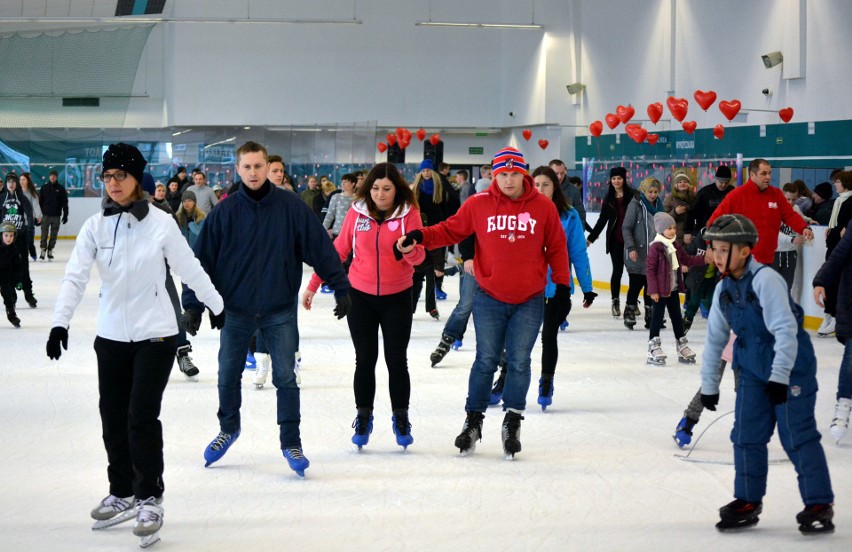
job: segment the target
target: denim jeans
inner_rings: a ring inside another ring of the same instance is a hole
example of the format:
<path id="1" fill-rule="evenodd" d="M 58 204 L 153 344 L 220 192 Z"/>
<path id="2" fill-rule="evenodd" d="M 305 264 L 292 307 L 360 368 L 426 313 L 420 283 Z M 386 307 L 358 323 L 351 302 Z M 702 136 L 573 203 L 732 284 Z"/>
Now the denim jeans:
<path id="1" fill-rule="evenodd" d="M 218 415 L 221 432 L 233 433 L 240 428 L 241 380 L 251 336 L 257 329 L 262 334 L 271 356 L 272 372 L 272 382 L 277 390 L 277 422 L 280 428 L 280 441 L 282 449 L 301 445 L 299 429 L 300 419 L 300 390 L 296 383 L 294 371 L 295 353 L 298 343 L 298 333 L 296 327 L 296 302 L 291 308 L 275 314 L 264 316 L 247 316 L 226 312 L 225 324 L 220 335 L 219 368 L 218 379 L 219 405 Z"/>
<path id="2" fill-rule="evenodd" d="M 844 398 L 852 398 L 852 338 L 845 338 L 844 353 L 841 361 L 838 384 L 837 399 Z"/>
<path id="3" fill-rule="evenodd" d="M 476 337 L 476 356 L 469 378 L 469 389 L 465 409 L 469 412 L 485 412 L 490 398 L 494 374 L 505 346 L 505 356 L 507 371 L 503 397 L 504 409 L 524 410 L 526 397 L 530 383 L 531 353 L 542 323 L 544 307 L 544 298 L 543 294 L 520 304 L 510 304 L 496 300 L 478 287 L 474 292 L 473 309 Z"/>
<path id="4" fill-rule="evenodd" d="M 473 307 L 473 301 L 474 293 L 478 286 L 474 277 L 461 270 L 459 273 L 459 301 L 446 322 L 443 333 L 456 340 L 461 340 L 464 336 Z"/>

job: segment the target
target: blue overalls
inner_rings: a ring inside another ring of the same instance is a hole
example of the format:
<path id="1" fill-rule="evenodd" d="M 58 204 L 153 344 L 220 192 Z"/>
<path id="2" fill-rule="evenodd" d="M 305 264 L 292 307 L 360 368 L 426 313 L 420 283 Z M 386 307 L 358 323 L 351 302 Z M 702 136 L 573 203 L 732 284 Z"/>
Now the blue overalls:
<path id="1" fill-rule="evenodd" d="M 719 307 L 736 335 L 732 366 L 739 374 L 735 411 L 735 423 L 731 433 L 736 471 L 734 494 L 736 498 L 752 502 L 760 502 L 765 494 L 768 465 L 767 445 L 777 423 L 780 440 L 798 475 L 799 490 L 805 505 L 833 503 L 834 498 L 825 456 L 814 416 L 817 388 L 815 355 L 810 338 L 802 327 L 803 311 L 788 295 L 792 311 L 796 317 L 798 349 L 795 363 L 790 375 L 787 403 L 775 406 L 770 401 L 767 391 L 774 355 L 775 338 L 767 329 L 763 319 L 763 310 L 752 285 L 755 275 L 767 267 L 763 266 L 753 273 L 749 271 L 740 279 L 724 278 Z"/>

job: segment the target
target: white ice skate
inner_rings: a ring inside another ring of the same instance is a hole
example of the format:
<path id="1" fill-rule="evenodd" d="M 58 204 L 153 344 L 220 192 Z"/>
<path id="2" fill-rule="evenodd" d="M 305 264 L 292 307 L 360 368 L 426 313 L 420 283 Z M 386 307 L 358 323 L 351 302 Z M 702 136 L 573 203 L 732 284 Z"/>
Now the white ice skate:
<path id="1" fill-rule="evenodd" d="M 833 420 L 830 429 L 830 431 L 837 444 L 844 438 L 847 432 L 849 423 L 850 413 L 852 410 L 852 399 L 846 398 L 842 398 L 837 401 Z"/>
<path id="2" fill-rule="evenodd" d="M 254 355 L 257 363 L 256 368 L 254 382 L 255 388 L 259 390 L 262 389 L 267 379 L 271 365 L 271 358 L 269 354 L 256 352 Z"/>
<path id="3" fill-rule="evenodd" d="M 157 499 L 153 497 L 138 502 L 136 507 L 137 513 L 133 531 L 134 535 L 140 537 L 140 548 L 147 548 L 160 541 L 159 532 L 163 525 L 164 521 L 163 498 Z"/>
<path id="4" fill-rule="evenodd" d="M 666 356 L 661 348 L 661 341 L 660 337 L 655 337 L 648 341 L 648 355 L 646 363 L 650 365 L 665 365 L 667 356 Z"/>
<path id="5" fill-rule="evenodd" d="M 829 314 L 825 314 L 823 322 L 819 328 L 817 333 L 819 337 L 830 337 L 834 335 L 836 331 L 836 325 L 835 318 Z"/>
<path id="6" fill-rule="evenodd" d="M 679 362 L 687 364 L 696 364 L 696 357 L 695 353 L 688 345 L 688 341 L 685 336 L 678 339 L 677 349 L 678 359 Z"/>
<path id="7" fill-rule="evenodd" d="M 99 530 L 108 528 L 130 520 L 135 518 L 136 514 L 135 501 L 135 497 L 120 498 L 110 494 L 99 503 L 91 512 L 91 517 L 96 520 L 92 527 L 93 530 Z"/>

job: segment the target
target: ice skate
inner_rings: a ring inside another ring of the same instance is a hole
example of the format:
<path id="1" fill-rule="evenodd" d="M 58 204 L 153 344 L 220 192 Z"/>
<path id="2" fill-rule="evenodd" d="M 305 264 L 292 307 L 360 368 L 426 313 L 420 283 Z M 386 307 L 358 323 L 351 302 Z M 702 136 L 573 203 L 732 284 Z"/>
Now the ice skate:
<path id="1" fill-rule="evenodd" d="M 407 446 L 413 444 L 414 440 L 411 434 L 411 425 L 409 421 L 408 413 L 408 409 L 394 409 L 392 418 L 393 426 L 393 431 L 396 437 L 397 444 L 407 451 Z"/>
<path id="2" fill-rule="evenodd" d="M 749 502 L 737 499 L 719 509 L 721 520 L 716 524 L 716 528 L 721 531 L 737 530 L 756 525 L 759 520 L 759 515 L 762 511 L 762 502 Z"/>
<path id="3" fill-rule="evenodd" d="M 850 411 L 852 411 L 852 399 L 848 398 L 839 398 L 836 404 L 834 416 L 830 429 L 831 434 L 838 445 L 843 438 L 844 438 L 848 430 L 850 415 Z"/>
<path id="4" fill-rule="evenodd" d="M 453 343 L 454 339 L 446 334 L 442 334 L 441 340 L 435 350 L 430 355 L 431 364 L 433 368 L 442 361 L 445 356 L 447 355 Z"/>
<path id="5" fill-rule="evenodd" d="M 481 441 L 482 435 L 482 430 L 484 414 L 479 412 L 468 412 L 462 431 L 459 436 L 455 439 L 455 447 L 459 449 L 461 455 L 465 456 L 475 453 L 476 441 Z"/>
<path id="6" fill-rule="evenodd" d="M 648 355 L 646 363 L 650 365 L 665 365 L 667 356 L 666 356 L 661 348 L 661 342 L 660 337 L 655 337 L 648 341 Z"/>
<path id="7" fill-rule="evenodd" d="M 369 438 L 373 428 L 373 421 L 372 408 L 358 408 L 356 417 L 352 425 L 355 430 L 355 432 L 351 439 L 352 443 L 356 445 L 359 450 L 369 442 Z"/>
<path id="8" fill-rule="evenodd" d="M 255 389 L 259 390 L 263 388 L 267 380 L 267 379 L 271 365 L 271 358 L 269 354 L 256 352 L 255 357 L 257 365 L 253 382 Z"/>
<path id="9" fill-rule="evenodd" d="M 682 363 L 689 364 L 696 364 L 696 357 L 695 353 L 688 345 L 688 341 L 685 336 L 678 339 L 677 346 L 678 361 Z"/>
<path id="10" fill-rule="evenodd" d="M 164 523 L 163 497 L 158 498 L 150 497 L 147 499 L 137 502 L 136 509 L 137 513 L 133 531 L 134 535 L 140 537 L 140 548 L 147 548 L 159 541 L 160 539 L 158 534 Z"/>
<path id="11" fill-rule="evenodd" d="M 633 330 L 636 323 L 636 316 L 635 312 L 636 306 L 634 305 L 627 305 L 624 312 L 623 321 L 624 325 L 630 330 Z"/>
<path id="12" fill-rule="evenodd" d="M 434 319 L 437 321 L 440 320 L 440 315 L 438 310 L 437 309 L 433 309 L 429 311 L 429 315 Z"/>
<path id="13" fill-rule="evenodd" d="M 435 291 L 436 299 L 440 301 L 446 300 L 447 298 L 447 294 L 442 290 L 436 287 Z"/>
<path id="14" fill-rule="evenodd" d="M 238 430 L 232 434 L 225 433 L 220 431 L 216 438 L 212 441 L 204 451 L 205 467 L 208 467 L 222 458 L 230 447 L 238 438 L 240 434 L 240 430 Z"/>
<path id="15" fill-rule="evenodd" d="M 569 328 L 569 323 L 566 318 L 559 326 L 559 330 L 565 332 L 563 331 L 567 331 L 568 326 Z"/>
<path id="16" fill-rule="evenodd" d="M 799 525 L 800 532 L 805 535 L 813 535 L 834 532 L 833 515 L 833 508 L 831 504 L 813 504 L 805 507 L 803 511 L 797 514 L 796 518 Z"/>
<path id="17" fill-rule="evenodd" d="M 539 390 L 538 403 L 541 407 L 542 411 L 546 411 L 546 408 L 552 404 L 552 398 L 554 389 L 553 382 L 553 376 L 541 375 L 539 382 Z"/>
<path id="18" fill-rule="evenodd" d="M 614 318 L 621 318 L 620 301 L 619 297 L 612 300 L 611 313 Z"/>
<path id="19" fill-rule="evenodd" d="M 245 364 L 245 370 L 256 370 L 256 359 L 254 355 L 250 349 L 247 353 Z"/>
<path id="20" fill-rule="evenodd" d="M 130 520 L 136 517 L 135 501 L 135 497 L 131 496 L 123 498 L 114 496 L 110 494 L 101 501 L 91 512 L 91 517 L 96 520 L 92 527 L 93 530 L 101 530 Z"/>
<path id="21" fill-rule="evenodd" d="M 682 448 L 691 443 L 691 439 L 693 434 L 692 431 L 694 427 L 698 422 L 688 417 L 684 416 L 680 421 L 673 436 L 673 438 L 679 448 Z"/>
<path id="22" fill-rule="evenodd" d="M 25 300 L 30 307 L 31 308 L 36 308 L 37 306 L 37 301 L 32 292 L 32 290 L 29 290 L 24 292 L 24 294 Z"/>
<path id="23" fill-rule="evenodd" d="M 53 261 L 54 259 L 53 251 L 52 249 L 48 249 L 47 253 L 47 257 L 49 261 Z"/>
<path id="24" fill-rule="evenodd" d="M 692 324 L 692 319 L 684 315 L 683 320 L 683 324 L 684 334 L 688 333 L 691 328 Z"/>
<path id="25" fill-rule="evenodd" d="M 497 405 L 501 402 L 506 378 L 506 368 L 505 363 L 501 362 L 500 367 L 500 372 L 497 379 L 494 383 L 488 405 L 493 406 Z"/>
<path id="26" fill-rule="evenodd" d="M 453 343 L 451 347 L 452 350 L 459 350 L 461 349 L 463 345 L 463 341 L 460 339 L 456 339 Z"/>
<path id="27" fill-rule="evenodd" d="M 836 322 L 834 317 L 828 314 L 826 314 L 822 323 L 817 332 L 818 336 L 823 338 L 828 337 L 835 335 L 836 331 Z"/>
<path id="28" fill-rule="evenodd" d="M 334 292 L 328 285 L 324 284 L 323 284 L 320 290 L 321 293 L 326 294 L 330 294 Z"/>
<path id="29" fill-rule="evenodd" d="M 301 478 L 305 478 L 305 470 L 310 467 L 310 462 L 304 455 L 301 446 L 297 446 L 295 447 L 290 447 L 282 450 L 284 456 L 287 461 L 290 468 L 292 470 Z"/>
<path id="30" fill-rule="evenodd" d="M 178 348 L 176 354 L 179 369 L 189 380 L 198 382 L 199 369 L 194 364 L 189 354 L 192 350 L 191 345 L 185 345 Z"/>
<path id="31" fill-rule="evenodd" d="M 644 310 L 644 325 L 645 329 L 650 329 L 653 313 L 653 309 L 646 306 Z M 662 327 L 665 327 L 664 323 Z"/>
<path id="32" fill-rule="evenodd" d="M 14 308 L 6 310 L 7 318 L 12 325 L 16 328 L 20 328 L 20 320 L 17 316 Z"/>
<path id="33" fill-rule="evenodd" d="M 39 259 L 43 261 L 45 260 L 46 255 L 46 251 L 45 249 L 41 249 L 40 252 Z"/>
<path id="34" fill-rule="evenodd" d="M 505 415 L 502 426 L 502 438 L 504 454 L 507 460 L 513 460 L 515 454 L 522 450 L 520 439 L 520 428 L 521 422 L 524 418 L 520 413 L 513 410 L 508 410 Z"/>

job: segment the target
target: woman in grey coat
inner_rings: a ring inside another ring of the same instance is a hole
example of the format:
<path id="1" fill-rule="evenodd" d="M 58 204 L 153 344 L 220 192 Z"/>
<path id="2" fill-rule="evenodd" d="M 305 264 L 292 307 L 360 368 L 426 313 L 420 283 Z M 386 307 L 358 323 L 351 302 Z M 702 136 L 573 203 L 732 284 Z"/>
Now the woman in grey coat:
<path id="1" fill-rule="evenodd" d="M 641 181 L 639 188 L 640 192 L 631 201 L 627 208 L 622 230 L 625 247 L 625 267 L 628 273 L 629 281 L 629 287 L 626 301 L 627 305 L 624 312 L 624 323 L 627 328 L 632 330 L 636 322 L 636 315 L 640 314 L 638 307 L 638 299 L 639 293 L 646 285 L 646 270 L 645 266 L 649 245 L 653 240 L 656 234 L 653 218 L 656 213 L 663 211 L 663 202 L 658 196 L 662 187 L 661 183 L 653 177 L 649 177 Z M 644 296 L 645 312 L 645 324 L 648 328 L 650 324 L 651 305 L 646 292 Z"/>

